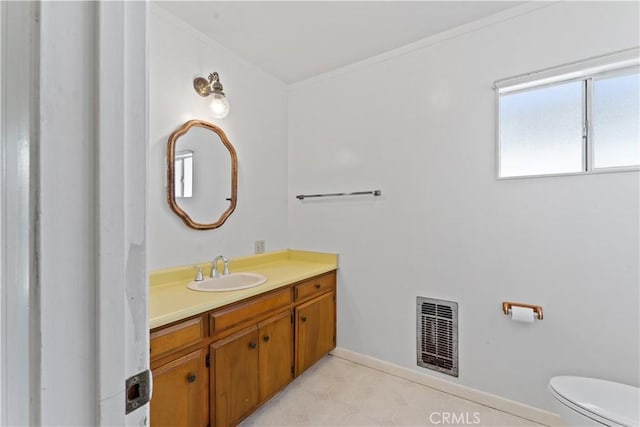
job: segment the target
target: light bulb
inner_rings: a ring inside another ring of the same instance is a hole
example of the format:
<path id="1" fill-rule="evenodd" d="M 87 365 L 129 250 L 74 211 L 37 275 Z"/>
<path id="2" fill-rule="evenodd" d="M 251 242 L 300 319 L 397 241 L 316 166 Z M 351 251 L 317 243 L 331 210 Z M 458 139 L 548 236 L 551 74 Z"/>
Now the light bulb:
<path id="1" fill-rule="evenodd" d="M 211 104 L 211 108 L 214 118 L 223 118 L 227 116 L 229 112 L 229 104 L 225 96 L 221 94 L 214 93 L 211 95 L 213 98 Z"/>

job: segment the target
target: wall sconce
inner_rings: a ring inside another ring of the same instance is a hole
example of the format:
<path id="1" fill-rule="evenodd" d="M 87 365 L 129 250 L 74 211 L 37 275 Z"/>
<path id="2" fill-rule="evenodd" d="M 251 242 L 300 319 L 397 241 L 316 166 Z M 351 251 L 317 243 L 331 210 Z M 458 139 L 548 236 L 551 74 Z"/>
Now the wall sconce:
<path id="1" fill-rule="evenodd" d="M 223 92 L 223 87 L 221 83 L 217 72 L 213 72 L 208 76 L 208 80 L 200 76 L 193 80 L 194 88 L 200 96 L 205 97 L 212 95 L 211 107 L 214 118 L 222 118 L 226 117 L 229 111 L 229 104 Z"/>

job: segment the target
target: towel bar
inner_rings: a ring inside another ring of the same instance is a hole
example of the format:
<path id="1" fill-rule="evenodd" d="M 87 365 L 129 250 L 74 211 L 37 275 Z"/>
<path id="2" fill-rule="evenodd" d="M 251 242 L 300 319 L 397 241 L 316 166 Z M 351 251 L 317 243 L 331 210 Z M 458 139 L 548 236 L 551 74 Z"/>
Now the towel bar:
<path id="1" fill-rule="evenodd" d="M 382 194 L 381 190 L 372 190 L 368 191 L 364 191 L 345 193 L 334 193 L 318 194 L 306 195 L 302 194 L 295 197 L 299 200 L 303 200 L 306 198 L 334 197 L 350 196 L 357 195 L 366 195 L 379 196 Z"/>

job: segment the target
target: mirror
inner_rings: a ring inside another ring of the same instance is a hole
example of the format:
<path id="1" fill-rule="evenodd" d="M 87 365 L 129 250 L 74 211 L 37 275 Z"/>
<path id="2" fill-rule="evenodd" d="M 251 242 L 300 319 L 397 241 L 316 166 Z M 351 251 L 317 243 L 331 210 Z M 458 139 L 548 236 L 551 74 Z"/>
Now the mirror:
<path id="1" fill-rule="evenodd" d="M 235 209 L 237 200 L 237 158 L 235 150 L 223 131 L 215 125 L 199 120 L 190 120 L 170 135 L 167 148 L 167 197 L 170 207 L 189 227 L 200 230 L 214 229 L 221 226 Z"/>

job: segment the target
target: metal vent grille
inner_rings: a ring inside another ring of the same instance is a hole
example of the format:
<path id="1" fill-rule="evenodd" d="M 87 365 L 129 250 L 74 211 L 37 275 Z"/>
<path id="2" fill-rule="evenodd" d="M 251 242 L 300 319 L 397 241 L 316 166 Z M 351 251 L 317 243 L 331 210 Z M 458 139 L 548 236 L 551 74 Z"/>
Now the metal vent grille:
<path id="1" fill-rule="evenodd" d="M 458 310 L 456 302 L 421 297 L 417 297 L 417 365 L 457 377 L 458 373 L 458 321 L 457 314 Z"/>

